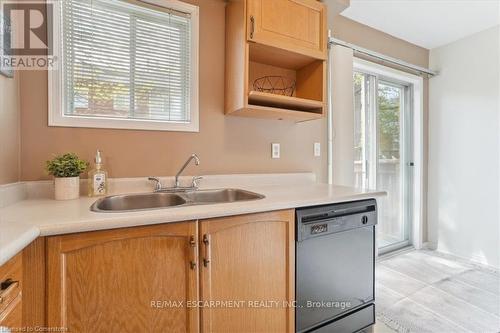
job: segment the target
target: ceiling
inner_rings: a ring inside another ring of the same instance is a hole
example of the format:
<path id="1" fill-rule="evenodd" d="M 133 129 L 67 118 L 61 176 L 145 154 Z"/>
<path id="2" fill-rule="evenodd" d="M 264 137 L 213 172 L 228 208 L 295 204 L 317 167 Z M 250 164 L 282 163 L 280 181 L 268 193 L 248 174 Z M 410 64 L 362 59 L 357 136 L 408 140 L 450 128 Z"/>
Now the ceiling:
<path id="1" fill-rule="evenodd" d="M 425 48 L 430 49 L 441 46 L 494 26 L 500 24 L 500 0 L 351 0 L 351 4 L 341 15 L 353 20 Z"/>

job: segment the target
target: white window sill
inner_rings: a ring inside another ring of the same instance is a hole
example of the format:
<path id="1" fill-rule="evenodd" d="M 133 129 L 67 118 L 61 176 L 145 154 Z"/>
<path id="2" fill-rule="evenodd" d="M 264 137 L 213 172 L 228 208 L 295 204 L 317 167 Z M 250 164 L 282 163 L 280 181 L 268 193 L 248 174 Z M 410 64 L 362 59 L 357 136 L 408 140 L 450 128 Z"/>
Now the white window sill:
<path id="1" fill-rule="evenodd" d="M 199 132 L 199 125 L 197 121 L 193 121 L 189 123 L 183 122 L 178 122 L 146 120 L 130 119 L 106 118 L 101 117 L 97 118 L 77 116 L 66 116 L 58 115 L 54 117 L 50 117 L 50 112 L 48 126 L 65 127 L 101 128 L 104 129 L 122 129 L 139 130 L 162 131 L 172 131 L 195 132 Z"/>

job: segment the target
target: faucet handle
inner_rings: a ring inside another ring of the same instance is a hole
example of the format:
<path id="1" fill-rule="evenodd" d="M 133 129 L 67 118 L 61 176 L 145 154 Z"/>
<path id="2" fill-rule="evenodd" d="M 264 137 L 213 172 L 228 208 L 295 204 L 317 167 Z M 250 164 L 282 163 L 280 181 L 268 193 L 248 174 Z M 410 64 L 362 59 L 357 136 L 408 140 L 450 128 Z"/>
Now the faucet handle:
<path id="1" fill-rule="evenodd" d="M 163 185 L 162 187 L 161 180 L 157 177 L 148 177 L 148 180 L 151 181 L 155 182 L 154 191 L 158 191 L 162 189 Z"/>
<path id="2" fill-rule="evenodd" d="M 195 176 L 194 178 L 193 176 L 192 183 L 192 187 L 196 189 L 198 189 L 199 185 L 199 181 L 204 178 L 201 176 Z"/>

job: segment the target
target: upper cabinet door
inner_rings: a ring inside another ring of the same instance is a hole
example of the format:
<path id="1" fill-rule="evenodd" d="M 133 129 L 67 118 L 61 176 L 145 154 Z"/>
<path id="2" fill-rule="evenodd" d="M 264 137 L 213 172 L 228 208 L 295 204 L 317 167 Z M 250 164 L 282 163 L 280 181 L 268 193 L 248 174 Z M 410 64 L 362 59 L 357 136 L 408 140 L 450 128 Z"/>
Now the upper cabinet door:
<path id="1" fill-rule="evenodd" d="M 47 327 L 65 327 L 71 332 L 191 332 L 197 332 L 199 328 L 199 311 L 194 307 L 187 307 L 186 301 L 194 301 L 198 300 L 197 233 L 197 222 L 183 222 L 152 226 L 91 232 L 50 237 L 47 241 L 48 271 L 47 295 L 48 299 Z"/>
<path id="2" fill-rule="evenodd" d="M 247 0 L 247 37 L 249 41 L 276 47 L 320 59 L 326 59 L 327 41 L 326 12 L 326 7 L 320 2 L 316 0 Z"/>
<path id="3" fill-rule="evenodd" d="M 200 247 L 201 297 L 204 304 L 215 304 L 201 309 L 202 333 L 216 332 L 294 332 L 294 309 L 289 306 L 294 299 L 294 248 L 294 210 L 202 220 L 200 224 Z"/>

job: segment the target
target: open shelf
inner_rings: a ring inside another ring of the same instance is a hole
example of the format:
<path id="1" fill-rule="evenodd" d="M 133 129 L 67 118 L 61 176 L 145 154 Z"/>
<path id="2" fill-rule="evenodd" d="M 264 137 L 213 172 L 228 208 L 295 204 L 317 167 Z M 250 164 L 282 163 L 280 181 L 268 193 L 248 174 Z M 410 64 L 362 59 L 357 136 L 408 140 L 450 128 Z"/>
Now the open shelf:
<path id="1" fill-rule="evenodd" d="M 315 112 L 321 114 L 323 106 L 323 102 L 315 100 L 300 98 L 292 96 L 287 96 L 268 93 L 255 91 L 250 91 L 248 95 L 248 103 L 252 105 L 256 105 L 294 110 L 301 111 Z"/>
<path id="2" fill-rule="evenodd" d="M 257 106 L 259 105 L 248 105 L 247 107 L 235 111 L 229 114 L 232 115 L 246 117 L 259 118 L 279 120 L 285 120 L 297 122 L 309 121 L 310 120 L 319 119 L 324 116 L 320 113 L 292 110 L 280 108 Z"/>
<path id="3" fill-rule="evenodd" d="M 241 1 L 229 1 L 226 10 L 226 35 L 225 108 L 225 115 L 294 121 L 298 122 L 323 118 L 326 113 L 326 57 L 326 43 L 320 35 L 326 36 L 326 18 L 320 18 L 312 21 L 308 20 L 307 24 L 313 26 L 319 33 L 311 37 L 313 43 L 305 45 L 301 34 L 297 32 L 295 36 L 283 37 L 282 30 L 287 29 L 276 23 L 275 32 L 270 32 L 273 38 L 269 39 L 269 30 L 261 34 L 257 33 L 252 37 L 248 35 L 248 0 Z M 286 78 L 283 82 L 267 82 L 270 86 L 260 86 L 264 81 L 255 84 L 256 80 L 272 76 Z M 270 93 L 273 89 L 277 92 L 288 89 L 291 96 L 286 96 Z M 296 0 L 287 0 L 282 2 L 292 5 L 297 6 Z M 319 5 L 320 16 L 324 14 L 323 5 Z M 289 83 L 294 82 L 293 92 Z M 294 21 L 292 29 L 298 28 Z M 317 40 L 317 36 L 320 40 L 316 48 Z"/>
<path id="4" fill-rule="evenodd" d="M 327 59 L 308 56 L 295 52 L 281 49 L 271 46 L 254 43 L 249 43 L 249 60 L 255 62 L 263 63 L 284 68 L 297 70 L 306 66 L 316 61 L 320 60 L 322 61 Z"/>

